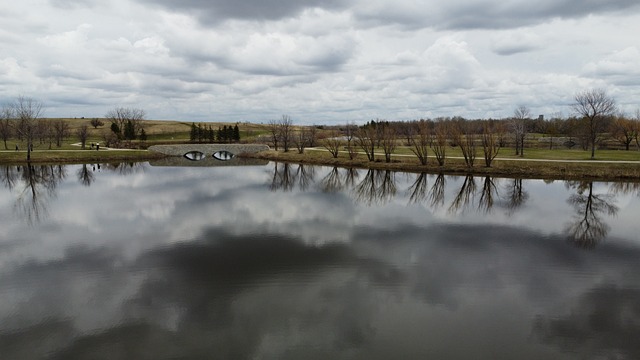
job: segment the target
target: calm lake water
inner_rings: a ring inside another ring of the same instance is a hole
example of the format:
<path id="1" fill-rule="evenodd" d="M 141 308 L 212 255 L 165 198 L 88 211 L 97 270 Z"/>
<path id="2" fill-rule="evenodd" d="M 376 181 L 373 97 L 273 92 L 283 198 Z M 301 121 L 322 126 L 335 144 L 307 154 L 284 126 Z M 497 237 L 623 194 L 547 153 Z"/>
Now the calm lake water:
<path id="1" fill-rule="evenodd" d="M 640 359 L 640 188 L 637 184 L 520 180 L 426 175 L 267 163 L 249 166 L 195 167 L 142 163 L 138 164 L 13 167 L 0 167 L 0 359 L 567 359 Z"/>

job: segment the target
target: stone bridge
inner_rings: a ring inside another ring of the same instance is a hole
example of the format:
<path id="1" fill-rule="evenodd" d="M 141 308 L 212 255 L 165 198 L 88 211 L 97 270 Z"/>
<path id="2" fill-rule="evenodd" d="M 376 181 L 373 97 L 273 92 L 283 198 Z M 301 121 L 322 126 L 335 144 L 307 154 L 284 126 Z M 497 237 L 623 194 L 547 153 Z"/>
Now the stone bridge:
<path id="1" fill-rule="evenodd" d="M 148 150 L 171 156 L 183 156 L 188 153 L 195 151 L 203 153 L 204 155 L 208 157 L 215 153 L 225 151 L 234 155 L 240 155 L 244 153 L 254 153 L 269 150 L 269 146 L 262 144 L 179 144 L 175 145 L 155 145 L 148 148 Z"/>

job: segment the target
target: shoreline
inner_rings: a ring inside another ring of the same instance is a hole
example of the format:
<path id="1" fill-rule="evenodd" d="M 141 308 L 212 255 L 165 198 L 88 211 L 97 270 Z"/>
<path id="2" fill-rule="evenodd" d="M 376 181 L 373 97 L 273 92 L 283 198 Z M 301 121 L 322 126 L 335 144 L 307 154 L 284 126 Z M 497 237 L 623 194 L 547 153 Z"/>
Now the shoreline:
<path id="1" fill-rule="evenodd" d="M 97 151 L 91 150 L 57 150 L 36 151 L 32 152 L 30 161 L 26 161 L 26 151 L 21 151 L 17 152 L 9 151 L 0 152 L 0 165 L 25 165 L 29 163 L 33 165 L 64 164 L 79 164 L 122 161 L 124 162 L 137 161 L 145 161 L 154 160 L 166 157 L 165 155 L 144 150 L 116 150 L 110 149 Z"/>
<path id="2" fill-rule="evenodd" d="M 556 180 L 628 181 L 640 182 L 640 163 L 617 161 L 589 161 L 530 159 L 495 159 L 490 167 L 485 167 L 483 158 L 477 158 L 473 168 L 468 168 L 462 159 L 452 158 L 447 158 L 444 166 L 439 166 L 434 158 L 429 158 L 427 165 L 421 165 L 415 156 L 392 156 L 392 162 L 387 163 L 380 159 L 372 162 L 362 155 L 352 160 L 342 154 L 338 158 L 334 158 L 327 152 L 316 151 L 313 156 L 306 152 L 301 154 L 291 151 L 286 153 L 278 151 L 271 150 L 253 154 L 242 154 L 247 157 L 273 161 L 314 165 L 345 167 L 364 169 L 387 170 L 417 173 L 488 176 L 529 179 Z M 322 154 L 317 157 L 316 153 Z"/>
<path id="3" fill-rule="evenodd" d="M 495 159 L 490 167 L 485 167 L 483 158 L 478 157 L 473 168 L 468 168 L 461 158 L 446 158 L 445 166 L 439 166 L 434 158 L 429 157 L 427 165 L 421 165 L 415 156 L 405 155 L 394 155 L 389 163 L 382 161 L 382 153 L 373 163 L 361 154 L 351 161 L 344 152 L 338 158 L 334 158 L 326 151 L 315 149 L 308 149 L 302 155 L 295 151 L 286 152 L 271 150 L 250 154 L 237 155 L 243 158 L 251 158 L 271 161 L 339 167 L 437 174 L 490 176 L 527 179 L 561 180 L 631 181 L 640 183 L 640 163 L 625 161 L 591 161 L 532 159 Z M 63 163 L 68 164 L 81 163 L 148 161 L 170 157 L 163 154 L 145 150 L 121 150 L 83 151 L 33 151 L 30 163 L 34 165 Z M 25 152 L 9 152 L 0 152 L 0 165 L 26 165 Z"/>

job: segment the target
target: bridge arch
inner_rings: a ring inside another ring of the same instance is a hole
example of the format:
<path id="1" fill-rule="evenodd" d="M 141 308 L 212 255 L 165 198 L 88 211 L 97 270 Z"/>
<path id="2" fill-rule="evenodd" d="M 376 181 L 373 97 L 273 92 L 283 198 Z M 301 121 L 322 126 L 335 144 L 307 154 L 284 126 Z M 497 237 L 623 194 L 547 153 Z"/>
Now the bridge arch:
<path id="1" fill-rule="evenodd" d="M 157 145 L 151 146 L 148 150 L 171 156 L 184 156 L 189 153 L 199 152 L 203 154 L 207 157 L 211 157 L 214 153 L 224 152 L 235 155 L 239 155 L 245 153 L 254 153 L 269 150 L 269 146 L 261 144 L 179 144 L 175 145 Z"/>

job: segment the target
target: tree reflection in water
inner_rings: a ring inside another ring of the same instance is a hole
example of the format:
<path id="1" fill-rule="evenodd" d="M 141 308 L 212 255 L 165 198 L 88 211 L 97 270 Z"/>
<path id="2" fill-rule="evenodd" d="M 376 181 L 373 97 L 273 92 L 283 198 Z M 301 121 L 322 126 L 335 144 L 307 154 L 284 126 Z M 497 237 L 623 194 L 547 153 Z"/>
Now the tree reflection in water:
<path id="1" fill-rule="evenodd" d="M 82 164 L 81 168 L 77 170 L 77 175 L 78 179 L 82 185 L 87 186 L 87 187 L 91 185 L 94 180 L 95 174 L 94 176 L 93 170 L 89 170 L 88 165 L 86 164 Z"/>
<path id="2" fill-rule="evenodd" d="M 292 179 L 293 177 L 291 169 L 291 165 L 288 163 L 280 163 L 276 162 L 274 166 L 273 176 L 271 181 L 270 190 L 273 191 L 281 190 L 284 191 L 292 191 L 294 183 Z"/>
<path id="3" fill-rule="evenodd" d="M 635 194 L 636 196 L 640 196 L 640 182 L 615 182 L 610 184 L 609 191 L 610 193 L 615 195 L 620 194 Z"/>
<path id="4" fill-rule="evenodd" d="M 569 241 L 580 247 L 590 249 L 594 248 L 596 244 L 605 238 L 610 228 L 600 217 L 604 214 L 612 216 L 617 214 L 618 208 L 613 202 L 613 196 L 609 194 L 595 194 L 593 190 L 593 182 L 567 182 L 567 188 L 572 189 L 576 189 L 576 193 L 570 196 L 567 202 L 573 206 L 576 212 L 573 221 L 567 225 L 566 230 Z"/>
<path id="5" fill-rule="evenodd" d="M 1 168 L 0 177 L 0 182 L 7 188 L 11 191 L 15 187 L 20 175 L 20 167 L 16 166 L 6 166 Z"/>
<path id="6" fill-rule="evenodd" d="M 494 198 L 498 195 L 498 191 L 493 179 L 489 176 L 485 176 L 481 190 L 481 194 L 480 198 L 478 202 L 478 209 L 482 210 L 486 213 L 490 212 L 494 204 Z"/>
<path id="7" fill-rule="evenodd" d="M 295 178 L 297 179 L 299 188 L 300 190 L 305 191 L 308 189 L 311 184 L 313 184 L 315 178 L 316 168 L 315 166 L 306 166 L 302 164 L 298 164 L 295 174 Z"/>
<path id="8" fill-rule="evenodd" d="M 344 182 L 341 177 L 340 173 L 339 168 L 334 166 L 325 177 L 321 179 L 319 184 L 322 191 L 328 193 L 333 193 L 338 192 L 344 189 Z"/>
<path id="9" fill-rule="evenodd" d="M 523 179 L 511 179 L 506 188 L 506 202 L 509 215 L 515 212 L 519 208 L 524 205 L 528 198 L 529 198 L 529 194 L 523 189 Z"/>
<path id="10" fill-rule="evenodd" d="M 446 186 L 445 176 L 441 173 L 439 173 L 436 178 L 432 187 L 429 194 L 430 204 L 434 209 L 442 207 L 444 205 L 445 191 L 445 184 Z"/>
<path id="11" fill-rule="evenodd" d="M 316 168 L 312 166 L 306 166 L 302 164 L 293 165 L 288 163 L 280 163 L 276 162 L 275 164 L 270 186 L 270 191 L 276 191 L 280 190 L 285 191 L 292 191 L 297 184 L 300 190 L 304 191 L 308 190 L 309 186 L 313 184 L 315 179 Z M 294 171 L 294 166 L 296 167 Z"/>
<path id="12" fill-rule="evenodd" d="M 16 185 L 22 186 L 15 203 L 15 207 L 18 213 L 25 219 L 28 224 L 33 224 L 39 221 L 48 214 L 47 206 L 48 202 L 56 196 L 56 189 L 58 185 L 66 176 L 66 170 L 64 165 L 50 165 L 34 166 L 30 164 L 19 168 L 21 184 Z"/>
<path id="13" fill-rule="evenodd" d="M 57 187 L 67 176 L 67 165 L 34 165 L 30 164 L 22 166 L 0 166 L 0 183 L 11 191 L 15 190 L 17 194 L 14 206 L 17 215 L 22 218 L 30 225 L 40 222 L 48 213 L 48 203 L 57 196 Z M 145 170 L 145 163 L 114 163 L 105 165 L 107 166 L 82 164 L 77 171 L 78 181 L 85 186 L 90 186 L 95 180 L 96 166 L 99 172 L 103 166 L 110 171 L 125 175 L 134 174 Z"/>
<path id="14" fill-rule="evenodd" d="M 355 186 L 354 191 L 355 200 L 368 206 L 376 204 L 381 205 L 386 203 L 394 197 L 397 191 L 395 180 L 395 172 L 388 170 L 377 170 L 369 169 L 365 175 L 364 179 L 359 184 Z"/>
<path id="15" fill-rule="evenodd" d="M 345 168 L 333 167 L 325 177 L 321 179 L 319 183 L 319 187 L 323 192 L 330 193 L 338 192 L 346 189 L 350 189 L 354 187 L 359 176 L 358 170 L 351 168 Z"/>
<path id="16" fill-rule="evenodd" d="M 467 175 L 464 179 L 463 183 L 461 187 L 448 209 L 449 213 L 455 214 L 462 210 L 462 211 L 466 210 L 472 202 L 476 192 L 477 186 L 473 175 Z"/>
<path id="17" fill-rule="evenodd" d="M 427 199 L 428 194 L 427 173 L 424 172 L 417 175 L 415 180 L 408 190 L 409 194 L 409 203 L 419 203 Z"/>

